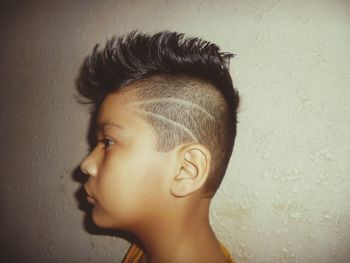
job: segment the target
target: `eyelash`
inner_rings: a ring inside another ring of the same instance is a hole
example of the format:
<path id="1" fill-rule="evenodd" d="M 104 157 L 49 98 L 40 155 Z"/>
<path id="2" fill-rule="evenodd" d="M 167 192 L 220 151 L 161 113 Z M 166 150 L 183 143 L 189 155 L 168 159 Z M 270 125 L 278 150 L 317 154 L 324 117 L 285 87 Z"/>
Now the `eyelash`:
<path id="1" fill-rule="evenodd" d="M 112 145 L 116 143 L 112 140 L 107 138 L 103 138 L 100 140 L 98 141 L 104 145 L 104 147 L 102 148 L 107 149 Z M 107 142 L 111 142 L 113 143 L 107 146 L 106 147 L 106 143 L 109 143 Z"/>

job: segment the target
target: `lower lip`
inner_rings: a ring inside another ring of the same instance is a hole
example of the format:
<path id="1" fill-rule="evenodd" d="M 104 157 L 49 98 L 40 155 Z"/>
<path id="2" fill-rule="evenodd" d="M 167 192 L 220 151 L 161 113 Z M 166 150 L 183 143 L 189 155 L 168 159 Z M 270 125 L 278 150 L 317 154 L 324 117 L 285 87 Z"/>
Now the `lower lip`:
<path id="1" fill-rule="evenodd" d="M 87 201 L 91 204 L 95 204 L 96 202 L 96 200 L 89 196 L 87 196 Z"/>

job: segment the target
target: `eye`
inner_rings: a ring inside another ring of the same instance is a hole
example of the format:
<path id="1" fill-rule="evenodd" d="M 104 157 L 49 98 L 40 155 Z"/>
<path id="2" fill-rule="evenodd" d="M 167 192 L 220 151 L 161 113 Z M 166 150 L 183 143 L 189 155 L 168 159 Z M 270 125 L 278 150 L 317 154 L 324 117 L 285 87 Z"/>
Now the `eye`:
<path id="1" fill-rule="evenodd" d="M 115 143 L 114 141 L 107 138 L 104 138 L 98 141 L 104 145 L 104 149 L 108 149 L 109 147 Z"/>

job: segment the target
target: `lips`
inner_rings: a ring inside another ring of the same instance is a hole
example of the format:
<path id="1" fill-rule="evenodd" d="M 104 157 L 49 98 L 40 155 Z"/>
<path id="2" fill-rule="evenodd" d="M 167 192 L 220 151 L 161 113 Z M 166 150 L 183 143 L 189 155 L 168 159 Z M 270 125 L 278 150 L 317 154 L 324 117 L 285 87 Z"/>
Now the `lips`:
<path id="1" fill-rule="evenodd" d="M 87 196 L 87 200 L 89 203 L 94 205 L 96 202 L 96 200 L 90 196 Z"/>
<path id="2" fill-rule="evenodd" d="M 96 202 L 96 201 L 90 194 L 86 186 L 84 184 L 84 188 L 87 195 L 87 202 L 91 204 L 95 204 Z"/>

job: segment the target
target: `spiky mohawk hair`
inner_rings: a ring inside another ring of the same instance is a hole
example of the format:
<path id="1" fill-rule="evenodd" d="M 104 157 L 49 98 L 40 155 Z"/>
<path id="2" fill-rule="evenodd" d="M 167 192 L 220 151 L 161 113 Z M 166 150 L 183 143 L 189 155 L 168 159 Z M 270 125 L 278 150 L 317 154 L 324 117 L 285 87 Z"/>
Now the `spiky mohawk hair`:
<path id="1" fill-rule="evenodd" d="M 127 35 L 118 37 L 112 37 L 101 51 L 98 44 L 94 47 L 92 54 L 85 59 L 77 82 L 78 91 L 85 99 L 82 103 L 94 104 L 97 109 L 104 99 L 109 93 L 121 91 L 132 87 L 137 90 L 138 95 L 145 103 L 140 104 L 144 113 L 143 117 L 154 127 L 158 143 L 158 150 L 167 151 L 182 143 L 198 142 L 208 147 L 213 156 L 214 163 L 211 168 L 211 173 L 206 185 L 208 193 L 213 194 L 219 186 L 225 173 L 232 152 L 236 134 L 237 113 L 239 105 L 239 94 L 233 86 L 229 71 L 229 61 L 233 54 L 220 51 L 219 46 L 199 38 L 187 37 L 182 33 L 165 31 L 150 35 L 134 31 Z"/>

